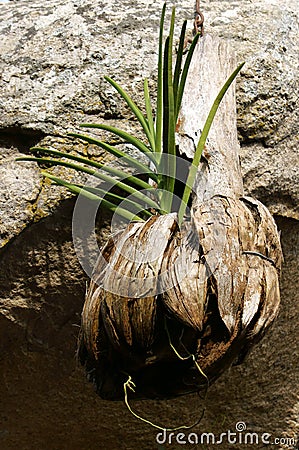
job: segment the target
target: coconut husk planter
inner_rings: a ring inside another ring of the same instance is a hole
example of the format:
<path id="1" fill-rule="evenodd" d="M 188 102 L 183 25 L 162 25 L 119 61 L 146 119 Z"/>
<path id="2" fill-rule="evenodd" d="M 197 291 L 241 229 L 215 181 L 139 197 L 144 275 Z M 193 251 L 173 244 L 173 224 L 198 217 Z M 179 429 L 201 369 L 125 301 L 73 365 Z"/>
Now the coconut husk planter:
<path id="1" fill-rule="evenodd" d="M 244 196 L 238 155 L 239 147 L 237 137 L 235 92 L 231 87 L 217 113 L 199 166 L 189 218 L 179 228 L 176 213 L 152 217 L 144 223 L 131 223 L 107 242 L 102 251 L 86 294 L 79 341 L 78 356 L 102 398 L 116 400 L 124 398 L 123 386 L 129 375 L 136 385 L 132 398 L 168 398 L 204 389 L 221 375 L 231 364 L 242 361 L 249 349 L 260 340 L 277 315 L 279 306 L 279 278 L 282 256 L 279 237 L 275 223 L 266 207 L 256 200 Z M 191 158 L 209 108 L 223 82 L 235 67 L 235 59 L 227 43 L 206 34 L 199 41 L 192 60 L 176 132 L 178 152 L 185 159 Z"/>

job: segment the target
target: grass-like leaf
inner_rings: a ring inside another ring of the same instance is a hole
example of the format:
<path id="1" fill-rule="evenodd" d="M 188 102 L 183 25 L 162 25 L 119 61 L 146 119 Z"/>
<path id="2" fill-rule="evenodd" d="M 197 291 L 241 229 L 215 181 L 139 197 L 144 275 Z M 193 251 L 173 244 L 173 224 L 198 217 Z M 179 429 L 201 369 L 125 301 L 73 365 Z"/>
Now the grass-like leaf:
<path id="1" fill-rule="evenodd" d="M 146 78 L 144 81 L 144 97 L 148 124 L 150 135 L 151 133 L 153 143 L 152 146 L 152 150 L 155 151 L 155 144 L 156 146 L 155 137 L 155 133 L 154 122 L 153 118 L 151 101 L 149 91 L 148 81 Z"/>
<path id="2" fill-rule="evenodd" d="M 175 160 L 176 153 L 175 140 L 175 104 L 173 88 L 172 61 L 173 33 L 174 35 L 175 7 L 172 11 L 171 21 L 169 35 L 165 42 L 164 56 L 163 77 L 164 84 L 163 85 L 163 153 L 166 153 L 172 157 L 168 158 L 163 158 L 162 164 L 166 164 L 167 167 L 163 167 L 164 174 L 161 181 L 162 182 L 163 190 L 161 201 L 161 205 L 162 209 L 169 212 L 171 211 L 172 201 L 175 184 L 176 167 Z"/>
<path id="3" fill-rule="evenodd" d="M 153 152 L 155 148 L 155 141 L 153 136 L 151 133 L 147 119 L 146 119 L 141 111 L 136 104 L 123 88 L 111 78 L 106 76 L 105 78 L 118 92 L 121 96 L 126 102 L 137 119 L 141 125 L 145 134 L 146 134 L 148 140 L 150 145 L 150 149 L 151 148 Z"/>
<path id="4" fill-rule="evenodd" d="M 156 142 L 155 149 L 158 154 L 162 153 L 162 144 L 163 122 L 163 36 L 164 24 L 166 8 L 166 3 L 164 3 L 161 16 L 160 23 L 159 41 L 158 64 L 158 70 L 157 93 L 157 97 L 156 116 L 155 121 L 156 119 Z"/>
<path id="5" fill-rule="evenodd" d="M 81 189 L 86 190 L 84 191 L 90 192 L 96 195 L 100 198 L 107 199 L 113 203 L 113 204 L 118 205 L 122 202 L 122 208 L 126 209 L 136 214 L 141 214 L 147 217 L 152 217 L 153 213 L 146 209 L 141 209 L 140 204 L 135 202 L 128 198 L 124 198 L 123 196 L 110 192 L 106 192 L 106 190 L 101 188 L 83 185 L 75 184 L 77 186 Z"/>
<path id="6" fill-rule="evenodd" d="M 173 86 L 174 98 L 177 98 L 177 94 L 178 90 L 180 76 L 181 74 L 181 70 L 185 40 L 186 30 L 187 24 L 187 20 L 185 20 L 182 27 L 180 37 L 175 66 L 173 82 Z"/>
<path id="7" fill-rule="evenodd" d="M 29 150 L 34 153 L 44 153 L 47 155 L 55 156 L 68 159 L 73 160 L 77 162 L 82 163 L 95 168 L 96 169 L 100 169 L 120 178 L 125 180 L 137 186 L 141 189 L 151 189 L 152 187 L 150 184 L 140 179 L 121 170 L 96 162 L 84 157 L 82 157 L 68 153 L 57 151 L 59 150 L 45 148 L 41 147 L 33 147 Z"/>
<path id="8" fill-rule="evenodd" d="M 140 162 L 136 159 L 125 153 L 113 146 L 90 136 L 83 135 L 78 133 L 68 133 L 68 135 L 82 140 L 94 145 L 96 145 L 102 148 L 108 152 L 128 163 L 129 166 L 134 167 L 139 170 L 143 174 L 147 174 L 149 178 L 153 179 L 153 181 L 157 181 L 157 175 L 146 165 Z"/>
<path id="9" fill-rule="evenodd" d="M 78 172 L 82 172 L 95 177 L 110 184 L 109 185 L 117 187 L 130 194 L 135 199 L 139 201 L 143 208 L 150 207 L 154 208 L 159 212 L 160 208 L 159 204 L 150 198 L 148 196 L 122 181 L 118 181 L 110 176 L 95 170 L 76 164 L 65 161 L 47 158 L 29 157 L 21 157 L 16 160 L 23 161 L 31 161 L 39 163 L 46 164 L 53 166 L 62 166 L 68 168 L 73 169 Z"/>
<path id="10" fill-rule="evenodd" d="M 123 139 L 125 143 L 130 143 L 143 153 L 156 165 L 156 160 L 153 154 L 149 148 L 141 141 L 134 136 L 118 128 L 114 127 L 104 124 L 91 124 L 83 123 L 85 124 L 80 124 L 80 127 L 99 129 L 101 129 L 110 132 L 115 135 Z M 69 135 L 73 135 L 75 134 L 71 134 Z"/>
<path id="11" fill-rule="evenodd" d="M 176 108 L 175 118 L 176 122 L 177 122 L 180 109 L 186 81 L 192 58 L 197 43 L 200 36 L 199 32 L 193 39 L 193 40 L 188 51 L 185 61 L 179 84 L 177 89 L 176 102 L 175 108 Z"/>
<path id="12" fill-rule="evenodd" d="M 70 183 L 58 177 L 52 175 L 45 171 L 42 171 L 41 174 L 55 183 L 62 186 L 66 187 L 70 191 L 76 194 L 79 194 L 84 196 L 90 200 L 100 202 L 106 208 L 112 212 L 116 213 L 120 216 L 127 220 L 132 221 L 145 221 L 141 217 L 125 209 L 120 207 L 109 201 L 97 195 L 96 194 L 78 186 L 78 185 Z"/>

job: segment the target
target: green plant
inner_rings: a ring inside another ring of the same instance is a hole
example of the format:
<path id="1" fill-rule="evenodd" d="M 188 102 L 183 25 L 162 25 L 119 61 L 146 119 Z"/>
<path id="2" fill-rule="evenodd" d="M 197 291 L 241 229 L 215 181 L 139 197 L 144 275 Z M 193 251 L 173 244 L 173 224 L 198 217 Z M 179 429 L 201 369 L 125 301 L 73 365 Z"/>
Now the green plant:
<path id="1" fill-rule="evenodd" d="M 96 177 L 109 184 L 121 189 L 122 194 L 108 192 L 104 189 L 85 186 L 68 182 L 46 171 L 42 171 L 43 175 L 55 183 L 63 186 L 75 193 L 83 195 L 90 199 L 102 202 L 103 206 L 129 220 L 142 221 L 152 215 L 157 214 L 164 214 L 173 211 L 173 199 L 176 183 L 176 151 L 175 132 L 189 68 L 196 44 L 199 38 L 199 33 L 194 37 L 183 62 L 187 20 L 182 26 L 176 59 L 173 71 L 173 47 L 175 16 L 175 8 L 172 9 L 169 33 L 164 43 L 163 38 L 166 4 L 164 4 L 161 15 L 159 41 L 157 95 L 155 117 L 152 112 L 152 104 L 149 91 L 148 80 L 144 80 L 144 89 L 145 115 L 122 87 L 109 77 L 104 77 L 116 90 L 127 104 L 142 128 L 146 143 L 132 135 L 120 129 L 104 124 L 82 124 L 81 127 L 104 130 L 121 139 L 123 143 L 131 144 L 148 158 L 150 165 L 143 163 L 112 145 L 99 140 L 94 137 L 77 133 L 68 133 L 73 137 L 98 146 L 115 156 L 131 168 L 147 176 L 148 181 L 144 181 L 137 176 L 129 175 L 124 171 L 103 165 L 85 158 L 51 149 L 39 147 L 30 148 L 32 152 L 43 156 L 17 158 L 21 161 L 33 161 L 51 166 L 64 166 Z M 242 62 L 227 80 L 220 91 L 209 112 L 191 164 L 178 210 L 179 223 L 182 222 L 191 193 L 201 156 L 210 128 L 219 105 L 225 93 L 244 64 Z M 145 189 L 145 193 L 139 191 Z M 126 199 L 128 194 L 130 198 Z"/>

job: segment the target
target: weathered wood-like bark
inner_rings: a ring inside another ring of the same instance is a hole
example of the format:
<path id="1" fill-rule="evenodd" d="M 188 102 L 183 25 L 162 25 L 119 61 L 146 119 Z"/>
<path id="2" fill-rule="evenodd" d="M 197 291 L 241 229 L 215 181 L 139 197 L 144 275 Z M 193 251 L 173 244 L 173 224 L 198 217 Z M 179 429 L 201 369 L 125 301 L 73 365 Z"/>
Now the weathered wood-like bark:
<path id="1" fill-rule="evenodd" d="M 209 111 L 218 93 L 226 80 L 236 67 L 237 63 L 228 43 L 216 37 L 209 35 L 204 35 L 196 49 L 189 71 L 177 129 L 177 139 L 180 154 L 192 158 L 203 127 Z M 235 87 L 233 84 L 225 95 L 214 119 L 203 154 L 202 164 L 199 170 L 196 184 L 194 188 L 196 193 L 196 203 L 199 204 L 206 200 L 210 199 L 215 195 L 221 195 L 239 198 L 243 195 L 243 186 L 239 160 L 239 144 L 237 136 L 236 114 Z"/>
<path id="2" fill-rule="evenodd" d="M 230 88 L 212 127 L 198 174 L 191 212 L 191 219 L 178 228 L 175 213 L 149 219 L 145 224 L 133 223 L 108 242 L 95 269 L 94 277 L 89 287 L 83 312 L 79 357 L 97 386 L 100 396 L 113 399 L 123 398 L 123 385 L 129 373 L 136 384 L 136 397 L 166 397 L 195 391 L 207 386 L 202 370 L 211 382 L 236 360 L 240 361 L 252 345 L 260 339 L 277 314 L 279 303 L 279 288 L 278 281 L 281 262 L 281 251 L 278 233 L 271 215 L 261 203 L 249 198 L 244 198 L 239 164 L 234 89 Z M 180 154 L 191 157 L 210 107 L 220 88 L 235 67 L 235 62 L 227 45 L 207 35 L 199 44 L 194 56 L 178 125 L 178 141 Z M 194 357 L 201 370 L 196 367 L 190 355 Z M 186 358 L 180 360 L 178 353 Z"/>

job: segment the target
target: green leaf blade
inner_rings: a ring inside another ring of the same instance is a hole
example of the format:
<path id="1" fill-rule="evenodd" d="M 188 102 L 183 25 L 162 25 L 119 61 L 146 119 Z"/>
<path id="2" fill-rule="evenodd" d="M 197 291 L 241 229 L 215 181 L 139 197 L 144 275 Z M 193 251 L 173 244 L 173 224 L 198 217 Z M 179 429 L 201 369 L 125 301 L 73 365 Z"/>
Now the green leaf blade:
<path id="1" fill-rule="evenodd" d="M 141 125 L 143 130 L 146 135 L 150 145 L 150 147 L 154 152 L 155 144 L 155 143 L 152 135 L 150 131 L 149 125 L 146 119 L 141 111 L 136 104 L 123 88 L 117 83 L 114 80 L 107 76 L 103 77 L 113 86 L 125 101 L 137 119 Z"/>
<path id="2" fill-rule="evenodd" d="M 178 88 L 179 86 L 179 78 L 180 80 L 182 61 L 185 42 L 186 29 L 187 25 L 187 20 L 185 20 L 182 27 L 180 37 L 178 49 L 176 59 L 173 82 L 173 89 L 174 93 L 175 103 L 176 104 Z"/>
<path id="3" fill-rule="evenodd" d="M 139 170 L 141 174 L 146 174 L 155 181 L 157 181 L 157 175 L 146 165 L 140 162 L 135 158 L 132 157 L 111 145 L 87 135 L 83 135 L 78 133 L 68 133 L 68 135 L 82 140 L 91 144 L 96 145 L 102 148 L 108 152 L 128 163 L 132 167 L 134 167 Z M 96 126 L 100 128 L 100 125 Z"/>
<path id="4" fill-rule="evenodd" d="M 183 69 L 177 89 L 176 102 L 176 107 L 175 105 L 176 111 L 176 121 L 177 123 L 179 113 L 181 106 L 184 91 L 188 73 L 196 45 L 200 36 L 199 32 L 197 35 L 195 35 L 188 51 L 183 68 Z"/>
<path id="5" fill-rule="evenodd" d="M 162 122 L 163 116 L 163 36 L 164 26 L 166 7 L 166 3 L 164 3 L 161 16 L 160 23 L 159 40 L 158 63 L 158 70 L 157 93 L 156 119 L 156 138 L 155 147 L 156 153 L 161 154 L 162 152 L 162 144 L 163 124 L 163 120 Z"/>
<path id="6" fill-rule="evenodd" d="M 141 141 L 130 134 L 122 130 L 115 127 L 103 124 L 91 124 L 83 123 L 85 124 L 80 124 L 80 127 L 90 128 L 97 129 L 101 129 L 110 132 L 116 136 L 120 137 L 121 138 L 126 142 L 131 144 L 143 153 L 156 165 L 156 159 L 155 157 L 149 148 Z M 71 132 L 70 135 L 74 135 Z M 97 141 L 100 142 L 102 141 Z"/>
<path id="7" fill-rule="evenodd" d="M 45 171 L 42 171 L 42 175 L 59 185 L 66 187 L 70 191 L 76 194 L 82 195 L 90 200 L 94 201 L 101 202 L 104 207 L 112 212 L 116 213 L 125 219 L 131 221 L 139 221 L 143 222 L 144 220 L 139 216 L 128 211 L 101 197 L 93 193 L 79 187 L 78 185 L 67 182 L 58 177 L 52 175 Z"/>
<path id="8" fill-rule="evenodd" d="M 106 197 L 111 200 L 111 202 L 118 206 L 121 202 L 123 208 L 132 212 L 136 214 L 142 214 L 150 218 L 153 214 L 149 211 L 145 209 L 141 209 L 139 203 L 133 201 L 128 198 L 121 196 L 111 192 L 107 192 L 103 189 L 96 187 L 89 186 L 83 185 L 75 185 L 86 191 L 93 193 L 103 199 Z"/>
<path id="9" fill-rule="evenodd" d="M 26 161 L 33 161 L 38 163 L 49 164 L 53 166 L 62 166 L 71 169 L 73 169 L 77 172 L 82 172 L 95 177 L 110 184 L 111 185 L 119 188 L 128 193 L 144 205 L 144 204 L 157 210 L 160 210 L 160 205 L 142 192 L 138 191 L 133 187 L 127 184 L 123 181 L 118 181 L 114 178 L 107 175 L 86 167 L 76 164 L 64 161 L 53 159 L 33 157 L 24 157 L 19 160 Z M 146 193 L 149 193 L 148 189 Z"/>
<path id="10" fill-rule="evenodd" d="M 152 151 L 156 151 L 155 133 L 153 115 L 152 116 L 152 111 L 151 98 L 150 100 L 148 81 L 146 78 L 144 81 L 144 95 L 146 110 L 147 118 L 149 129 L 150 135 L 151 133 L 153 143 L 152 146 Z"/>
<path id="11" fill-rule="evenodd" d="M 29 150 L 34 153 L 37 152 L 37 153 L 41 152 L 53 156 L 59 156 L 57 157 L 73 160 L 77 162 L 85 164 L 96 169 L 100 169 L 120 178 L 125 178 L 129 181 L 137 186 L 142 189 L 149 189 L 153 187 L 150 184 L 132 175 L 130 175 L 123 171 L 89 159 L 84 157 L 82 157 L 68 153 L 58 151 L 53 149 L 49 149 L 41 147 L 33 147 Z M 25 159 L 22 158 L 16 158 L 21 161 Z M 157 181 L 156 173 L 154 180 Z M 130 162 L 128 159 L 128 164 L 130 167 Z M 151 172 L 149 168 L 148 167 L 148 171 Z"/>
<path id="12" fill-rule="evenodd" d="M 164 55 L 163 78 L 164 83 L 163 86 L 163 153 L 171 156 L 160 161 L 164 166 L 162 169 L 163 174 L 161 178 L 161 182 L 163 189 L 161 203 L 163 210 L 171 212 L 175 183 L 176 169 L 175 158 L 176 154 L 175 137 L 175 128 L 176 126 L 175 117 L 173 83 L 172 64 L 172 58 L 175 12 L 175 8 L 173 8 L 172 12 L 169 36 L 167 38 L 165 42 Z"/>

